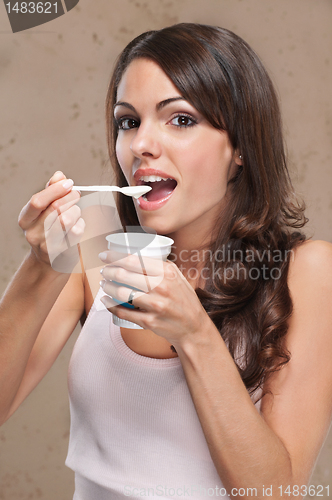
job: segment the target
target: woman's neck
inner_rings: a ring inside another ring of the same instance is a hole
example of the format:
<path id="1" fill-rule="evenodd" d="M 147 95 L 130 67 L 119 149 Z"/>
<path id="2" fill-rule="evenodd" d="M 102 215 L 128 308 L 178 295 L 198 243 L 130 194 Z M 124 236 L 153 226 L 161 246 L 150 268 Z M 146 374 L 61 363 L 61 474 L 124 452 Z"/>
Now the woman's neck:
<path id="1" fill-rule="evenodd" d="M 195 290 L 198 286 L 204 287 L 204 282 L 207 277 L 207 270 L 205 270 L 205 264 L 206 260 L 211 258 L 210 254 L 209 243 L 202 244 L 202 241 L 198 242 L 194 237 L 191 241 L 187 238 L 185 239 L 176 235 L 168 235 L 174 240 L 174 244 L 172 248 L 172 252 L 169 257 L 178 267 L 182 273 Z"/>

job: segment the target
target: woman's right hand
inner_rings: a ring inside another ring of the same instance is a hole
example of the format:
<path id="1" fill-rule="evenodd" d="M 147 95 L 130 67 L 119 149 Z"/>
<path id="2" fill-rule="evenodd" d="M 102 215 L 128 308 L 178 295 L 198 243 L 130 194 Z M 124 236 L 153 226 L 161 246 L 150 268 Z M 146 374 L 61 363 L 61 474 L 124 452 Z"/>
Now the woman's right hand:
<path id="1" fill-rule="evenodd" d="M 60 272 L 71 272 L 77 260 L 78 253 L 77 246 L 83 234 L 85 225 L 84 221 L 81 217 L 81 210 L 76 204 L 80 197 L 79 191 L 72 191 L 73 181 L 67 179 L 63 173 L 58 171 L 54 174 L 46 185 L 45 189 L 35 194 L 21 211 L 18 222 L 23 231 L 35 257 L 42 263 L 50 265 Z"/>

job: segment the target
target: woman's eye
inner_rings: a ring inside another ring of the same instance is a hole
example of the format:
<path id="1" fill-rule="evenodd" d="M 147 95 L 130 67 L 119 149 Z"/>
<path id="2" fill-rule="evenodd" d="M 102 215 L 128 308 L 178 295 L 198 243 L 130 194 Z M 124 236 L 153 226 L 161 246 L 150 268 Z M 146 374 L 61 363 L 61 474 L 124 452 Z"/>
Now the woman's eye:
<path id="1" fill-rule="evenodd" d="M 115 119 L 116 124 L 119 130 L 128 130 L 133 129 L 138 127 L 138 121 L 132 118 L 121 118 L 119 119 Z"/>
<path id="2" fill-rule="evenodd" d="M 171 122 L 172 124 L 179 127 L 189 127 L 194 125 L 197 123 L 195 119 L 192 117 L 185 115 L 179 115 L 175 117 L 171 120 Z"/>

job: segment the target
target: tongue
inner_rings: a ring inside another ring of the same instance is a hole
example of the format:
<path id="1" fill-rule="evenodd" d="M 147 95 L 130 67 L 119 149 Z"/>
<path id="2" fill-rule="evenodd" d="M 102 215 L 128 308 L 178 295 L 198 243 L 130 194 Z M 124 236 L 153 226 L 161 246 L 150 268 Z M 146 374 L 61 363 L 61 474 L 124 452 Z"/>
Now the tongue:
<path id="1" fill-rule="evenodd" d="M 148 183 L 146 184 L 152 187 L 152 190 L 150 191 L 145 195 L 148 201 L 157 201 L 162 199 L 166 197 L 175 189 L 176 185 L 177 184 L 175 180 L 170 179 Z"/>

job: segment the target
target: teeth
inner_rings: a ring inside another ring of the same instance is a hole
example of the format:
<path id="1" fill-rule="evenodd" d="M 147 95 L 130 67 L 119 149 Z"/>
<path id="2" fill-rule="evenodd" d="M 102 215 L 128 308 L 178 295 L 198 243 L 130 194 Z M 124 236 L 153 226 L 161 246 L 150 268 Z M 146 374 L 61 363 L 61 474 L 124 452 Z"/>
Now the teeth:
<path id="1" fill-rule="evenodd" d="M 154 182 L 158 181 L 171 179 L 169 178 L 165 178 L 158 176 L 152 175 L 148 175 L 150 176 L 141 176 L 139 180 L 141 181 L 148 182 Z"/>

